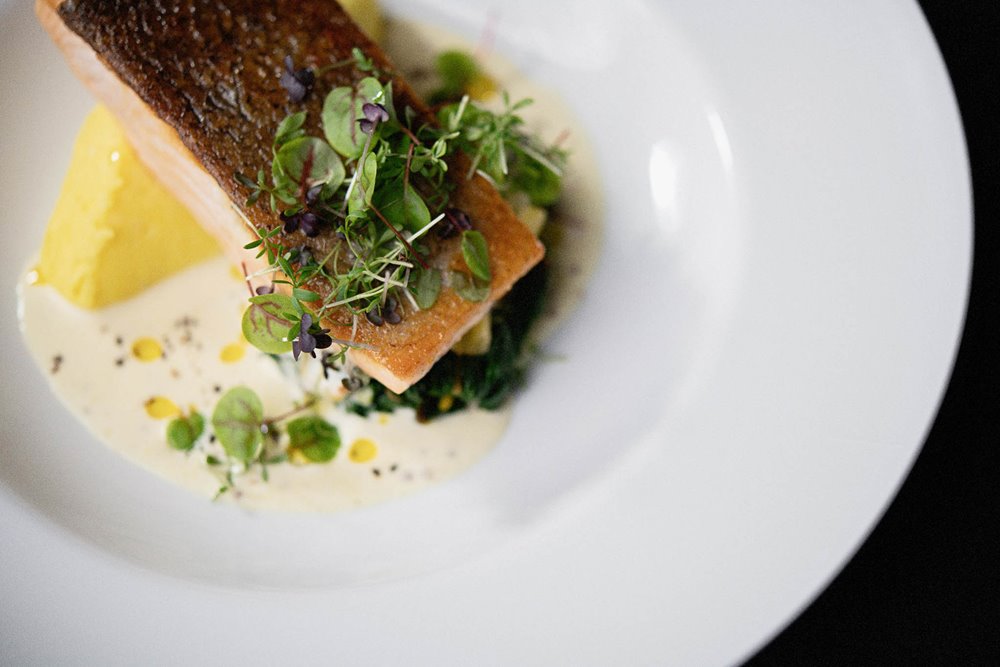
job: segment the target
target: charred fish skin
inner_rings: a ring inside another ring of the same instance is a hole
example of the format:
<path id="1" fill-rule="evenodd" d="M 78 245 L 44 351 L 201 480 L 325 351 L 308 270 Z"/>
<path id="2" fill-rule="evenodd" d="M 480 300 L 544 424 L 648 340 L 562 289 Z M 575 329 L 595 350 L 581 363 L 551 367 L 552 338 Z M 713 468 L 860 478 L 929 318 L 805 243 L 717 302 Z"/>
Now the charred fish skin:
<path id="1" fill-rule="evenodd" d="M 324 93 L 337 86 L 351 86 L 370 74 L 351 65 L 323 69 L 326 65 L 352 60 L 353 49 L 358 48 L 392 84 L 397 112 L 410 106 L 424 121 L 433 122 L 433 116 L 403 79 L 394 75 L 392 63 L 333 0 L 187 0 L 168 3 L 162 0 L 38 0 L 36 7 L 43 24 L 83 79 L 121 120 L 146 163 L 221 241 L 231 257 L 238 257 L 249 232 L 231 208 L 238 208 L 257 229 L 269 229 L 281 223 L 264 201 L 245 207 L 246 192 L 233 177 L 235 173 L 253 174 L 270 163 L 275 128 L 289 113 L 307 111 L 307 131 L 318 136 Z M 397 393 L 412 385 L 544 255 L 544 247 L 517 218 L 493 186 L 479 176 L 465 179 L 466 168 L 449 171 L 454 187 L 451 203 L 466 212 L 487 240 L 493 276 L 489 296 L 479 303 L 467 301 L 445 288 L 432 309 L 410 311 L 400 324 L 379 327 L 337 311 L 324 321 L 335 337 L 360 343 L 348 354 L 361 369 Z M 320 73 L 311 93 L 295 103 L 279 82 L 288 56 L 296 68 L 309 67 Z M 456 238 L 437 244 L 428 260 L 438 267 L 449 266 L 459 254 Z M 324 254 L 338 242 L 330 229 L 309 241 L 318 254 Z M 310 285 L 321 297 L 330 292 L 321 285 Z"/>
<path id="2" fill-rule="evenodd" d="M 351 58 L 352 48 L 359 47 L 384 72 L 394 69 L 384 54 L 358 29 L 338 5 L 333 1 L 259 0 L 189 0 L 169 3 L 161 0 L 67 0 L 58 7 L 59 15 L 70 29 L 85 40 L 99 56 L 162 119 L 169 124 L 234 202 L 241 202 L 247 195 L 233 178 L 234 172 L 253 174 L 270 161 L 275 128 L 286 115 L 300 111 L 308 112 L 307 129 L 320 136 L 321 92 L 337 86 L 351 86 L 369 74 L 350 67 L 334 67 L 321 74 L 312 94 L 295 104 L 279 82 L 287 56 L 299 67 L 320 67 Z M 401 79 L 393 76 L 393 85 L 400 103 L 426 113 L 426 109 Z M 274 225 L 272 214 L 263 204 L 245 211 L 255 224 Z"/>

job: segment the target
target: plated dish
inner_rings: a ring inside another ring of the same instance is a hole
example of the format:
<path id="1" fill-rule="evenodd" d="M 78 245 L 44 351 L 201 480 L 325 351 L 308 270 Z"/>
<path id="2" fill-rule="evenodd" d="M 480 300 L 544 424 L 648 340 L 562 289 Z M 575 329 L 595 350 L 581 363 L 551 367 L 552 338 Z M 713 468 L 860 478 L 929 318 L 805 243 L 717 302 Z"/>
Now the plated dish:
<path id="1" fill-rule="evenodd" d="M 528 372 L 541 338 L 578 301 L 600 242 L 600 192 L 585 137 L 555 94 L 530 82 L 488 50 L 420 24 L 385 20 L 374 1 L 348 5 L 380 40 L 378 45 L 340 8 L 232 3 L 227 24 L 211 12 L 162 15 L 153 6 L 135 6 L 137 17 L 124 19 L 106 4 L 39 2 L 39 19 L 74 71 L 103 104 L 88 116 L 77 139 L 71 165 L 37 259 L 19 285 L 23 331 L 35 360 L 59 396 L 90 430 L 128 458 L 188 489 L 248 508 L 339 510 L 380 502 L 451 478 L 484 456 L 502 433 L 512 397 Z M 194 269 L 220 247 L 227 257 Z M 301 12 L 318 10 L 303 33 Z M 74 330 L 73 343 L 51 332 Z M 158 25 L 156 36 L 141 32 L 149 22 Z"/>
<path id="2" fill-rule="evenodd" d="M 594 141 L 611 231 L 582 306 L 548 346 L 567 361 L 542 367 L 500 446 L 465 476 L 404 501 L 328 518 L 250 516 L 193 498 L 119 460 L 56 411 L 24 356 L 12 317 L 2 319 L 3 341 L 12 354 L 4 375 L 2 495 L 4 625 L 11 630 L 10 656 L 114 658 L 110 651 L 157 646 L 179 658 L 204 659 L 204 648 L 164 640 L 163 627 L 181 627 L 190 640 L 211 635 L 230 658 L 247 650 L 246 628 L 267 626 L 300 642 L 259 641 L 254 656 L 327 656 L 355 662 L 398 659 L 452 661 L 486 652 L 500 662 L 733 662 L 764 640 L 814 595 L 862 539 L 904 474 L 929 423 L 949 369 L 964 306 L 970 237 L 968 187 L 961 133 L 943 67 L 916 6 L 871 6 L 862 22 L 846 10 L 758 2 L 752 10 L 731 3 L 581 4 L 569 26 L 537 3 L 506 3 L 496 50 L 565 99 Z M 0 172 L 10 206 L 4 224 L 43 219 L 59 185 L 49 163 L 69 144 L 90 103 L 23 8 L 7 5 L 3 17 L 3 89 L 33 93 L 0 96 L 4 152 L 19 155 L 21 169 Z M 488 12 L 484 5 L 443 1 L 389 8 L 475 39 Z M 4 278 L 10 286 L 41 236 L 40 226 L 4 245 Z M 302 629 L 333 626 L 344 639 L 335 647 Z M 375 620 L 393 636 L 377 646 L 363 640 Z M 115 648 L 99 640 L 96 623 L 121 629 Z M 195 608 L 219 621 L 208 625 L 182 612 Z M 621 285 L 648 285 L 655 266 L 657 289 L 621 289 Z M 454 630 L 444 644 L 433 628 Z"/>

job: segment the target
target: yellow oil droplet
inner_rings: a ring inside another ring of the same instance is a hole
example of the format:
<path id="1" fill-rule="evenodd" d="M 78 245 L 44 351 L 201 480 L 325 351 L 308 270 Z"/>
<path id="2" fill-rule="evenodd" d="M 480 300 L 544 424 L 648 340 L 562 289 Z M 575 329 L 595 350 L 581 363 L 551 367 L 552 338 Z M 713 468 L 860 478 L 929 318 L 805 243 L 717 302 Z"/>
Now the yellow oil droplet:
<path id="1" fill-rule="evenodd" d="M 383 413 L 378 415 L 378 422 L 380 425 L 384 425 L 388 424 L 389 420 L 389 416 Z"/>
<path id="2" fill-rule="evenodd" d="M 485 101 L 497 94 L 497 84 L 492 78 L 479 72 L 466 86 L 466 91 L 473 100 L 480 101 Z"/>
<path id="3" fill-rule="evenodd" d="M 163 353 L 161 345 L 156 339 L 148 337 L 143 337 L 134 341 L 131 348 L 133 356 L 139 360 L 145 362 L 151 362 L 161 358 Z"/>
<path id="4" fill-rule="evenodd" d="M 222 348 L 220 355 L 220 360 L 224 363 L 235 363 L 241 360 L 245 354 L 245 345 L 241 342 L 231 343 Z"/>
<path id="5" fill-rule="evenodd" d="M 146 411 L 149 416 L 154 419 L 164 419 L 177 416 L 181 414 L 180 408 L 174 402 L 168 398 L 160 396 L 156 396 L 147 400 L 144 405 Z"/>
<path id="6" fill-rule="evenodd" d="M 440 397 L 438 404 L 438 409 L 442 412 L 446 412 L 451 409 L 454 403 L 454 398 L 451 394 Z"/>
<path id="7" fill-rule="evenodd" d="M 301 465 L 305 465 L 310 463 L 309 459 L 305 455 L 301 450 L 293 449 L 288 450 L 288 457 L 290 462 L 294 464 Z"/>
<path id="8" fill-rule="evenodd" d="M 361 438 L 352 443 L 349 453 L 349 457 L 352 462 L 359 463 L 364 463 L 370 461 L 376 457 L 378 450 L 377 446 L 372 440 L 365 438 Z"/>

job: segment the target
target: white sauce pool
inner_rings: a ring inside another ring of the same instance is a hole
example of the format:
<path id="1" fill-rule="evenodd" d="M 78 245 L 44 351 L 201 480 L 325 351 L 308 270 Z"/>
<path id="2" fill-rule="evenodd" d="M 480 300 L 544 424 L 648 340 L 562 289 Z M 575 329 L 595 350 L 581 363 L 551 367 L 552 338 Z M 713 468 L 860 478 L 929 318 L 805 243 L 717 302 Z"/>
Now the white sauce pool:
<path id="1" fill-rule="evenodd" d="M 65 301 L 50 287 L 35 284 L 35 272 L 27 270 L 18 286 L 21 326 L 33 359 L 48 378 L 55 394 L 95 436 L 128 459 L 178 485 L 211 499 L 224 481 L 225 467 L 207 465 L 208 455 L 221 456 L 221 448 L 204 436 L 190 453 L 170 449 L 165 438 L 165 426 L 178 411 L 198 410 L 208 420 L 220 395 L 234 386 L 247 385 L 261 396 L 267 418 L 282 414 L 301 402 L 309 390 L 328 397 L 317 411 L 340 431 L 341 447 L 331 463 L 269 465 L 267 482 L 256 468 L 235 477 L 236 485 L 219 500 L 257 509 L 330 512 L 377 503 L 447 480 L 482 459 L 498 441 L 510 417 L 510 406 L 497 412 L 474 409 L 419 424 L 409 408 L 362 418 L 338 407 L 339 378 L 323 379 L 319 362 L 308 358 L 296 377 L 246 343 L 239 328 L 248 293 L 242 277 L 220 256 L 175 275 L 128 301 L 95 311 L 82 310 Z M 547 142 L 569 129 L 570 168 L 565 178 L 566 195 L 557 222 L 548 225 L 559 232 L 550 246 L 551 286 L 559 299 L 551 299 L 537 330 L 547 332 L 577 303 L 599 248 L 601 204 L 593 158 L 569 112 L 551 92 L 532 85 L 498 57 L 485 57 L 485 70 L 517 99 L 531 96 L 537 103 L 523 115 Z M 433 55 L 446 47 L 470 50 L 469 44 L 447 33 L 417 24 L 390 22 L 387 48 L 396 62 L 426 70 Z M 429 43 L 431 50 L 414 50 Z"/>

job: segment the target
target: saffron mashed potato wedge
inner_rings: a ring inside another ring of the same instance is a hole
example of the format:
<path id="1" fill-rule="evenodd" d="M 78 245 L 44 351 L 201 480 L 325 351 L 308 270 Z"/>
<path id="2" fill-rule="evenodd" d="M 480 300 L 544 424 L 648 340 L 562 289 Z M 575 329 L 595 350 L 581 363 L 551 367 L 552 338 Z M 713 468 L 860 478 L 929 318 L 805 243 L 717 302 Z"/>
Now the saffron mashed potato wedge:
<path id="1" fill-rule="evenodd" d="M 90 113 L 78 134 L 67 175 L 45 234 L 37 269 L 40 281 L 51 286 L 69 301 L 83 308 L 100 308 L 131 297 L 171 274 L 217 254 L 220 248 L 180 203 L 165 191 L 138 159 L 117 122 L 105 108 L 98 106 Z"/>

